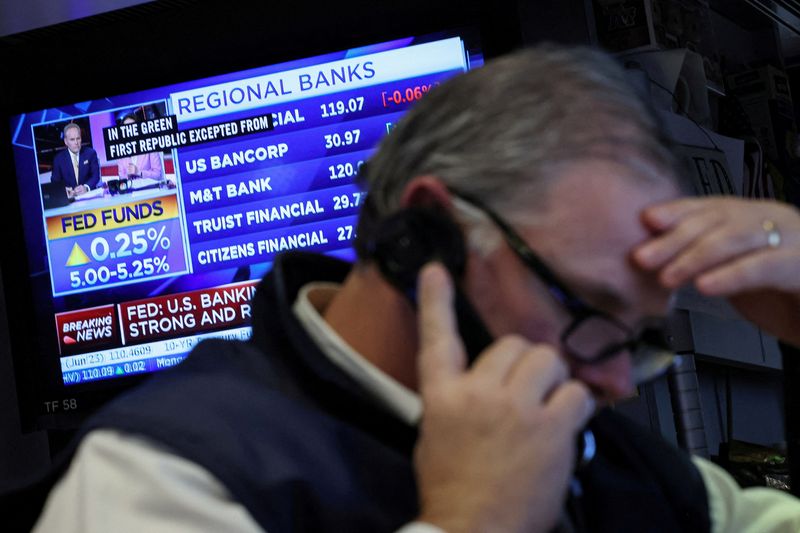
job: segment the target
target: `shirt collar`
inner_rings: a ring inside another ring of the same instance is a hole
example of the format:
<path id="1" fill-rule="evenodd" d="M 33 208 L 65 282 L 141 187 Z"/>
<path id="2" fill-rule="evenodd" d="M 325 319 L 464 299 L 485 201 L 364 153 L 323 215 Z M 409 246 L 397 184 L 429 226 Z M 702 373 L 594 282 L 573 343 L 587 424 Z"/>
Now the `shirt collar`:
<path id="1" fill-rule="evenodd" d="M 339 289 L 339 284 L 327 282 L 313 282 L 305 285 L 300 290 L 292 308 L 295 315 L 313 341 L 330 361 L 362 386 L 388 409 L 402 420 L 411 425 L 416 425 L 421 417 L 422 404 L 418 395 L 378 368 L 350 347 L 324 319 L 321 313 Z"/>

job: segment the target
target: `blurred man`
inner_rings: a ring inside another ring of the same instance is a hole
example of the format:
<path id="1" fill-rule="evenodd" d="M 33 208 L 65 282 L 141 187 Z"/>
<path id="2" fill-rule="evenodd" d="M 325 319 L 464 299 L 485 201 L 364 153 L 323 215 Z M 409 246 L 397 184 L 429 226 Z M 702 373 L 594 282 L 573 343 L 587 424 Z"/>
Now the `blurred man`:
<path id="1" fill-rule="evenodd" d="M 94 148 L 81 146 L 82 139 L 80 126 L 74 123 L 69 123 L 64 127 L 63 137 L 67 150 L 63 150 L 56 154 L 53 160 L 53 166 L 51 178 L 52 183 L 63 183 L 71 196 L 79 195 L 97 187 L 100 180 L 99 162 Z"/>
<path id="2" fill-rule="evenodd" d="M 794 531 L 800 527 L 800 505 L 777 491 L 739 489 L 727 474 L 706 461 L 692 458 L 603 406 L 631 394 L 636 384 L 664 370 L 669 358 L 658 334 L 661 320 L 668 311 L 674 278 L 663 272 L 688 243 L 673 235 L 683 218 L 648 211 L 653 204 L 677 198 L 677 165 L 654 115 L 628 85 L 623 71 L 607 56 L 592 49 L 545 46 L 508 56 L 446 83 L 425 97 L 384 141 L 368 165 L 365 177 L 370 193 L 359 222 L 356 266 L 305 253 L 282 256 L 261 284 L 253 303 L 253 337 L 249 343 L 210 341 L 201 344 L 181 366 L 153 377 L 145 386 L 119 399 L 87 424 L 68 470 L 51 494 L 37 531 L 165 530 L 181 528 L 212 531 L 508 531 Z M 776 252 L 774 232 L 760 223 L 740 229 L 749 237 L 737 256 Z M 596 454 L 588 464 L 576 464 L 576 443 L 587 424 L 595 436 Z M 782 234 L 800 226 L 795 211 L 780 220 Z M 425 266 L 414 289 L 416 262 L 443 261 Z M 797 249 L 800 244 L 785 239 L 776 250 Z M 797 288 L 769 287 L 796 297 Z"/>

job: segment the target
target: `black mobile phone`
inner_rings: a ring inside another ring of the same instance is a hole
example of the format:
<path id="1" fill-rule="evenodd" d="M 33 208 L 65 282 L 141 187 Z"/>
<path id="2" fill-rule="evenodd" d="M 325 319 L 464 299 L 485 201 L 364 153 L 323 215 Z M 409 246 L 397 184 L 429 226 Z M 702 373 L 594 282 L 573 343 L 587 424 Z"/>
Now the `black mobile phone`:
<path id="1" fill-rule="evenodd" d="M 452 277 L 454 285 L 454 307 L 458 329 L 470 364 L 493 342 L 493 338 L 482 320 L 459 285 L 464 273 L 467 255 L 466 247 L 461 230 L 452 219 L 441 210 L 415 207 L 405 209 L 389 217 L 380 224 L 368 246 L 368 250 L 386 279 L 406 296 L 416 309 L 416 292 L 418 273 L 425 264 L 432 261 L 439 261 L 444 265 Z M 595 455 L 595 440 L 591 430 L 587 429 L 577 439 L 576 469 L 586 466 Z"/>
<path id="2" fill-rule="evenodd" d="M 403 293 L 416 308 L 416 279 L 420 270 L 426 263 L 433 261 L 441 262 L 449 272 L 454 282 L 454 307 L 458 328 L 470 363 L 494 341 L 483 322 L 459 286 L 459 280 L 463 277 L 466 260 L 466 250 L 461 231 L 452 219 L 439 210 L 428 208 L 408 208 L 390 217 L 381 223 L 370 245 L 370 252 L 385 278 Z"/>

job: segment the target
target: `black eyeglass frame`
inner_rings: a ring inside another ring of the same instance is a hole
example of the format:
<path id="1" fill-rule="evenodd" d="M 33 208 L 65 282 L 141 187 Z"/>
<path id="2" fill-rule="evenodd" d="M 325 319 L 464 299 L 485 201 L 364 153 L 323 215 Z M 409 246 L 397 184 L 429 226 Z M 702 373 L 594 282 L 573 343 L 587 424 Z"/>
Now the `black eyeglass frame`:
<path id="1" fill-rule="evenodd" d="M 544 284 L 549 292 L 570 314 L 572 321 L 560 335 L 560 342 L 571 359 L 579 364 L 594 365 L 602 363 L 627 350 L 633 355 L 640 346 L 649 346 L 662 351 L 671 351 L 663 330 L 663 325 L 660 319 L 658 325 L 646 324 L 636 332 L 613 316 L 587 303 L 575 294 L 531 248 L 513 228 L 495 212 L 480 200 L 462 192 L 455 190 L 451 186 L 450 193 L 483 212 L 500 230 L 504 239 L 513 251 L 520 259 Z M 587 319 L 602 319 L 618 328 L 624 335 L 626 341 L 610 343 L 597 354 L 578 354 L 570 347 L 569 338 Z M 649 318 L 644 322 L 652 322 L 654 318 Z"/>

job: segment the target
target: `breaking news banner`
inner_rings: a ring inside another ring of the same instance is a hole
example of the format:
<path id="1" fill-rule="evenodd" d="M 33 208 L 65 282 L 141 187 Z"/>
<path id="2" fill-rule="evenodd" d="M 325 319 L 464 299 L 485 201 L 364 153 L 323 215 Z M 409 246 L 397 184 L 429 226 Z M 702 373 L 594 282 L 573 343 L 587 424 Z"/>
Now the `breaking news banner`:
<path id="1" fill-rule="evenodd" d="M 103 128 L 103 133 L 106 156 L 108 160 L 177 148 L 269 131 L 274 127 L 272 113 L 268 113 L 245 118 L 180 130 L 175 116 L 171 115 L 139 122 Z"/>
<path id="2" fill-rule="evenodd" d="M 62 355 L 76 356 L 62 359 L 62 364 L 70 369 L 119 360 L 123 356 L 99 351 L 88 358 L 87 351 L 127 346 L 125 361 L 151 352 L 132 349 L 132 345 L 247 325 L 250 321 L 250 301 L 259 282 L 253 280 L 221 286 L 90 308 L 56 314 L 56 324 L 59 334 L 59 350 Z M 179 346 L 170 344 L 170 350 Z"/>

